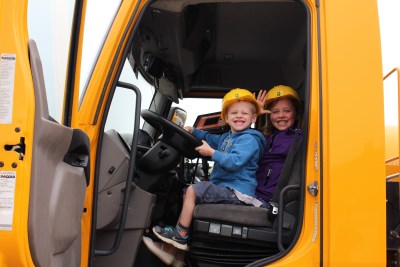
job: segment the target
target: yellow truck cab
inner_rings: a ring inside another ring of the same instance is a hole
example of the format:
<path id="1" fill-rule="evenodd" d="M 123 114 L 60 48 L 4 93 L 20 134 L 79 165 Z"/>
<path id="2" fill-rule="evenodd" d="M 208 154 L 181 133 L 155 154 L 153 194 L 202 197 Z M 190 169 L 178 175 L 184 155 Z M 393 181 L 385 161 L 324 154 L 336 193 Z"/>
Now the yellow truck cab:
<path id="1" fill-rule="evenodd" d="M 377 1 L 313 0 L 247 0 L 63 1 L 0 0 L 0 266 L 166 266 L 143 243 L 143 237 L 153 238 L 151 228 L 155 225 L 175 225 L 180 213 L 184 187 L 208 178 L 213 164 L 193 149 L 202 142 L 183 129 L 185 124 L 219 134 L 230 129 L 220 122 L 221 97 L 233 88 L 245 88 L 255 93 L 281 84 L 294 87 L 303 102 L 302 138 L 290 161 L 286 163 L 275 193 L 278 200 L 274 217 L 269 209 L 224 204 L 196 205 L 191 228 L 190 250 L 185 255 L 184 266 L 397 266 L 400 237 L 398 165 L 398 127 L 392 132 L 385 131 L 384 90 L 378 9 Z M 260 130 L 265 126 L 266 118 L 259 115 L 255 128 Z"/>

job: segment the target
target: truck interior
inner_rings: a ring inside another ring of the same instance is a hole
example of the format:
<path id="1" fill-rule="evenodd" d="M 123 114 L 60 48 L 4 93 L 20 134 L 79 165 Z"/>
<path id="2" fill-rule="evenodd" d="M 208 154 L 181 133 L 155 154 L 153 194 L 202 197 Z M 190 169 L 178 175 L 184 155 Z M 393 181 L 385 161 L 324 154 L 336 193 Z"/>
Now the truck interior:
<path id="1" fill-rule="evenodd" d="M 127 37 L 126 59 L 117 67 L 120 74 L 127 67 L 131 76 L 144 80 L 148 87 L 127 83 L 121 78 L 115 81 L 113 91 L 106 100 L 106 113 L 100 118 L 103 130 L 99 138 L 99 145 L 95 165 L 95 188 L 91 256 L 92 262 L 97 266 L 107 266 L 118 261 L 120 266 L 164 266 L 143 244 L 142 239 L 144 235 L 156 240 L 151 231 L 153 225 L 175 225 L 181 210 L 183 189 L 192 183 L 208 179 L 212 166 L 208 159 L 203 158 L 193 149 L 202 143 L 182 128 L 188 114 L 198 117 L 194 126 L 215 133 L 222 133 L 230 129 L 218 122 L 219 113 L 202 112 L 194 114 L 179 107 L 180 101 L 187 99 L 221 99 L 225 93 L 234 88 L 245 88 L 256 93 L 260 90 L 267 90 L 279 84 L 288 85 L 296 90 L 303 102 L 302 126 L 303 137 L 290 168 L 288 181 L 279 188 L 279 212 L 276 218 L 269 217 L 269 209 L 223 204 L 197 204 L 191 228 L 190 251 L 186 253 L 185 262 L 187 266 L 225 266 L 264 265 L 286 255 L 295 244 L 301 230 L 304 192 L 309 105 L 310 71 L 310 20 L 308 8 L 303 1 L 245 0 L 178 0 L 170 1 L 160 0 L 150 2 L 142 13 L 132 35 Z M 119 119 L 132 126 L 130 132 L 111 126 L 114 117 L 110 115 L 120 92 L 131 94 L 131 106 L 123 106 Z M 145 103 L 141 98 L 149 86 L 153 90 L 149 101 Z M 260 116 L 254 127 L 260 130 L 265 126 L 266 119 Z"/>

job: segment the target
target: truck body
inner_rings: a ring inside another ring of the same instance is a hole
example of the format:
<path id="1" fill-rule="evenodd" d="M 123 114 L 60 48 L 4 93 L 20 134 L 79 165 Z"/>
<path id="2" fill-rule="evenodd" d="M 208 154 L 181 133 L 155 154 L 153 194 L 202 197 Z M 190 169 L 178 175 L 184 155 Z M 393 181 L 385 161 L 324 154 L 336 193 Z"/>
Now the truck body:
<path id="1" fill-rule="evenodd" d="M 385 130 L 384 87 L 378 8 L 377 1 L 313 0 L 202 0 L 114 1 L 115 6 L 99 13 L 88 0 L 46 4 L 27 0 L 0 0 L 0 187 L 0 266 L 164 266 L 142 243 L 143 236 L 151 236 L 152 225 L 176 223 L 182 203 L 182 189 L 191 183 L 208 178 L 210 168 L 207 159 L 201 159 L 203 173 L 198 175 L 199 157 L 194 151 L 197 142 L 176 125 L 192 116 L 207 124 L 217 133 L 225 131 L 214 119 L 219 118 L 220 100 L 231 88 L 246 88 L 253 92 L 269 89 L 278 84 L 289 85 L 297 91 L 303 103 L 302 126 L 303 138 L 288 172 L 288 182 L 278 187 L 280 196 L 278 217 L 274 219 L 267 218 L 268 210 L 248 210 L 243 207 L 197 207 L 192 225 L 193 236 L 185 260 L 187 266 L 398 266 L 399 233 L 398 124 L 391 131 Z M 67 24 L 43 22 L 41 16 L 48 13 L 53 19 L 66 20 Z M 261 129 L 267 120 L 260 116 L 255 127 Z M 96 29 L 104 27 L 98 39 L 92 38 Z M 45 31 L 44 39 L 34 37 Z"/>

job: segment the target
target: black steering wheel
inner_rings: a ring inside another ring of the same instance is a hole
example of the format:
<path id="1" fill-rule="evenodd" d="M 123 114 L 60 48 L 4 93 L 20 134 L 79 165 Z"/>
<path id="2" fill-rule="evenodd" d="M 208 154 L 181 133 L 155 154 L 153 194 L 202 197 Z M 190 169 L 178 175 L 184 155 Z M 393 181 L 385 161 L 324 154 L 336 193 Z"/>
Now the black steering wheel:
<path id="1" fill-rule="evenodd" d="M 202 141 L 184 129 L 175 124 L 163 117 L 152 111 L 144 109 L 141 113 L 142 118 L 154 128 L 158 131 L 162 133 L 161 141 L 171 146 L 177 150 L 183 155 L 187 158 L 192 159 L 201 157 L 199 153 L 195 151 L 195 147 L 202 145 Z"/>

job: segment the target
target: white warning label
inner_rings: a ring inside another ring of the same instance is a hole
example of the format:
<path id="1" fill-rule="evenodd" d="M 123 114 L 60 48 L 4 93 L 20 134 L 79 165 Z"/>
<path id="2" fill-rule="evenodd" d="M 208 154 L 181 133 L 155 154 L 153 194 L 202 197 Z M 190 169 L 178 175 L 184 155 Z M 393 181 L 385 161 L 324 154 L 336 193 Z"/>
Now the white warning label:
<path id="1" fill-rule="evenodd" d="M 14 97 L 14 80 L 16 60 L 16 54 L 1 54 L 0 57 L 0 124 L 12 124 L 13 95 Z"/>
<path id="2" fill-rule="evenodd" d="M 0 171 L 0 230 L 5 230 L 12 231 L 12 224 L 14 208 L 15 189 L 16 179 L 16 171 Z"/>

